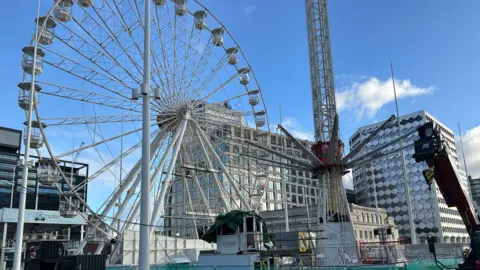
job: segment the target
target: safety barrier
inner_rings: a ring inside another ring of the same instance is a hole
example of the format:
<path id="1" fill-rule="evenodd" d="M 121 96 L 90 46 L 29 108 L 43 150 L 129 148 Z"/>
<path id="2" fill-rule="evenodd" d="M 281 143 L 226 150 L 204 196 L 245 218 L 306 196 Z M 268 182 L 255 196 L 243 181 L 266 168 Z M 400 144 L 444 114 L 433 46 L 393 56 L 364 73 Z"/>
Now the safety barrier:
<path id="1" fill-rule="evenodd" d="M 230 265 L 220 266 L 208 266 L 186 265 L 164 265 L 158 266 L 152 265 L 149 270 L 259 270 L 263 269 L 288 270 L 371 270 L 410 270 L 410 267 L 402 263 L 402 264 L 373 265 L 342 266 L 314 267 L 306 266 L 308 267 L 298 267 L 285 265 L 285 266 L 267 268 L 263 268 L 259 266 L 253 266 L 249 265 L 241 266 L 234 266 Z M 107 267 L 107 270 L 135 270 L 138 268 L 135 266 L 122 266 L 111 266 Z M 416 270 L 420 270 L 420 268 L 411 268 Z"/>
<path id="2" fill-rule="evenodd" d="M 422 260 L 424 259 L 413 262 L 405 263 L 374 265 L 376 264 L 368 265 L 342 266 L 314 267 L 298 267 L 285 265 L 280 267 L 272 267 L 268 269 L 274 270 L 325 270 L 375 270 L 438 270 L 438 268 L 433 260 Z M 260 266 L 256 267 L 250 266 L 233 266 L 229 265 L 221 266 L 209 266 L 187 265 L 152 265 L 149 270 L 258 270 L 262 269 Z M 463 259 L 455 258 L 450 259 L 440 259 L 439 261 L 448 268 L 454 269 L 457 265 L 461 263 Z M 118 265 L 116 266 L 108 266 L 106 270 L 138 270 L 137 266 Z M 268 268 L 262 268 L 267 270 Z"/>

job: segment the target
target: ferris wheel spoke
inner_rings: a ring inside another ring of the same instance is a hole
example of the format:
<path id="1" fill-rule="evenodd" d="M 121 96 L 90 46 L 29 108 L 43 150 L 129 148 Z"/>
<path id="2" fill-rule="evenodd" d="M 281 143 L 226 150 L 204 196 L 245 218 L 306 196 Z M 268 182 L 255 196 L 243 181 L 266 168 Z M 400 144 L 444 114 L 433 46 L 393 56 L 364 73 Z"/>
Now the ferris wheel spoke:
<path id="1" fill-rule="evenodd" d="M 99 176 L 103 174 L 103 173 L 114 165 L 118 164 L 121 159 L 125 159 L 127 157 L 141 146 L 141 141 L 140 141 L 128 149 L 119 156 L 111 161 L 107 164 L 92 174 L 85 180 L 83 184 L 77 186 L 76 191 L 80 190 L 81 189 L 97 178 Z M 160 130 L 155 130 L 150 136 L 154 137 L 157 135 Z"/>
<path id="2" fill-rule="evenodd" d="M 121 24 L 120 31 L 124 31 L 128 34 L 130 45 L 126 45 L 125 48 L 127 51 L 131 48 L 134 47 L 139 56 L 143 57 L 143 50 L 141 49 L 141 45 L 137 42 L 134 36 L 136 30 L 143 32 L 143 25 L 141 16 L 137 8 L 132 5 L 131 1 L 127 1 L 129 7 L 120 11 L 119 5 L 114 0 L 113 3 L 115 7 L 115 11 L 107 1 L 107 5 L 115 15 L 115 17 Z M 126 19 L 130 17 L 133 17 L 132 22 L 127 22 Z M 158 85 L 154 77 L 152 75 L 152 80 Z M 132 12 L 135 16 L 127 16 Z M 141 4 L 142 0 L 136 5 Z M 125 3 L 125 1 L 122 2 Z"/>
<path id="3" fill-rule="evenodd" d="M 79 63 L 65 56 L 48 49 L 44 49 L 50 52 L 59 57 L 60 61 L 55 63 L 48 60 L 44 61 L 46 64 L 84 80 L 122 97 L 127 99 L 130 98 L 118 92 L 126 88 L 130 88 L 129 86 L 120 81 L 117 81 L 109 75 L 101 73 L 93 69 Z"/>
<path id="4" fill-rule="evenodd" d="M 154 59 L 158 62 L 163 72 L 161 72 L 156 76 L 164 76 L 164 80 L 167 84 L 166 91 L 171 95 L 174 91 L 171 87 L 173 79 L 173 70 L 170 64 L 169 58 L 167 57 L 168 53 L 168 48 L 165 41 L 163 37 L 167 35 L 166 32 L 171 30 L 170 22 L 167 22 L 164 27 L 161 23 L 162 19 L 169 19 L 169 13 L 167 8 L 157 7 L 155 14 L 155 22 L 154 24 L 157 31 L 154 31 L 152 40 L 155 42 L 160 43 L 161 52 L 162 56 L 160 58 L 157 53 L 153 52 Z M 159 11 L 164 13 L 159 16 Z M 159 35 L 156 38 L 155 35 Z"/>
<path id="5" fill-rule="evenodd" d="M 106 0 L 104 6 L 108 6 L 109 10 L 105 9 L 100 11 L 94 7 L 93 8 L 94 11 L 103 25 L 103 27 L 100 27 L 114 42 L 118 48 L 125 53 L 128 58 L 132 63 L 139 73 L 142 74 L 142 67 L 137 63 L 141 63 L 142 58 L 141 49 L 137 59 L 135 59 L 133 55 L 129 53 L 127 49 L 128 45 L 123 45 L 125 40 L 120 41 L 118 38 L 128 30 L 130 26 L 131 29 L 135 28 L 139 29 L 142 24 L 137 21 L 132 25 L 126 26 L 121 23 L 120 28 L 118 25 L 118 21 L 120 21 L 116 12 L 112 8 Z M 105 19 L 104 17 L 107 15 L 100 15 L 101 13 L 110 15 Z M 94 20 L 96 24 L 100 24 L 95 20 Z M 113 24 L 112 27 L 109 25 Z M 114 30 L 111 29 L 114 28 Z"/>
<path id="6" fill-rule="evenodd" d="M 126 70 L 126 72 L 130 74 L 133 80 L 138 77 L 127 71 L 131 69 L 136 70 L 137 74 L 141 74 L 141 67 L 128 53 L 122 54 L 125 50 L 116 36 L 110 31 L 105 30 L 101 23 L 96 19 L 88 12 L 84 10 L 85 17 L 80 21 L 74 17 L 73 20 L 76 24 L 79 27 L 107 54 L 113 59 L 119 59 L 123 56 L 126 56 L 130 61 L 130 66 L 122 66 L 122 68 Z M 91 29 L 86 30 L 85 25 L 92 25 L 95 26 Z M 116 55 L 112 55 L 118 50 L 116 49 L 121 49 Z M 105 2 L 103 6 L 105 6 Z"/>
<path id="7" fill-rule="evenodd" d="M 188 46 L 186 46 L 186 53 L 184 59 L 184 66 L 182 74 L 182 78 L 181 89 L 185 91 L 189 88 L 187 85 L 189 76 L 194 73 L 195 64 L 197 60 L 198 53 L 199 47 L 201 43 L 201 36 L 203 28 L 198 29 L 195 23 L 192 26 L 191 32 L 189 38 Z"/>
<path id="8" fill-rule="evenodd" d="M 112 73 L 115 72 L 116 76 L 119 80 L 128 82 L 131 85 L 136 85 L 140 84 L 139 79 L 132 73 L 106 49 L 106 46 L 98 42 L 92 34 L 83 27 L 75 18 L 76 26 L 81 28 L 85 34 L 89 36 L 91 40 L 97 44 L 95 46 L 85 38 L 84 38 L 65 23 L 59 22 L 65 29 L 69 31 L 70 35 L 69 37 L 65 38 L 58 36 L 55 37 L 65 45 L 89 61 L 93 62 L 97 66 L 101 67 L 106 72 Z"/>
<path id="9" fill-rule="evenodd" d="M 188 83 L 186 88 L 191 89 L 197 89 L 197 86 L 200 85 L 201 79 L 204 72 L 208 65 L 210 59 L 213 54 L 215 46 L 212 37 L 210 37 L 208 42 L 203 51 L 199 60 L 193 70 L 194 70 Z"/>
<path id="10" fill-rule="evenodd" d="M 220 59 L 217 63 L 217 64 L 209 74 L 207 75 L 203 81 L 198 81 L 194 84 L 191 86 L 194 87 L 193 94 L 192 94 L 194 98 L 199 97 L 203 92 L 210 84 L 212 80 L 216 77 L 218 72 L 222 69 L 227 62 L 228 58 L 228 54 L 225 53 Z M 235 77 L 238 75 L 235 75 L 231 77 Z"/>
<path id="11" fill-rule="evenodd" d="M 120 65 L 118 62 L 114 62 L 106 63 L 109 59 L 105 57 L 102 57 L 100 50 L 86 50 L 82 48 L 93 49 L 85 45 L 88 43 L 83 42 L 82 46 L 76 47 L 76 43 L 74 40 L 57 37 L 60 41 L 73 51 L 84 58 L 84 60 L 89 61 L 93 64 L 103 72 L 107 73 L 117 82 L 121 82 L 124 84 L 129 83 L 134 85 L 137 81 L 135 78 L 133 81 L 129 80 L 131 78 L 130 74 L 125 74 L 116 72 L 117 69 L 119 69 Z"/>
<path id="12" fill-rule="evenodd" d="M 99 124 L 109 123 L 124 122 L 134 122 L 134 121 L 138 122 L 142 120 L 142 114 L 136 114 L 134 115 L 125 115 L 103 116 L 87 116 L 73 117 L 51 118 L 42 118 L 43 123 L 44 123 L 48 126 L 57 126 L 74 125 Z"/>
<path id="13" fill-rule="evenodd" d="M 229 84 L 237 78 L 237 75 L 235 75 L 231 77 L 226 81 L 224 82 L 219 86 L 215 89 L 210 92 L 204 97 L 202 99 L 198 100 L 195 102 L 193 107 L 195 107 L 204 102 L 210 98 L 218 92 L 223 89 Z M 196 92 L 194 93 L 197 97 L 198 96 L 201 94 Z M 192 98 L 195 99 L 197 98 Z"/>
<path id="14" fill-rule="evenodd" d="M 56 159 L 59 159 L 64 157 L 78 152 L 98 145 L 103 144 L 110 141 L 129 135 L 142 130 L 142 128 L 138 128 L 131 131 L 130 131 L 114 136 L 101 141 L 96 142 L 85 146 L 81 147 L 65 153 L 55 156 Z M 154 126 L 157 124 L 154 124 L 150 126 Z"/>
<path id="15" fill-rule="evenodd" d="M 206 106 L 220 106 L 233 100 L 239 99 L 248 95 L 249 95 L 250 92 L 254 92 L 252 91 L 248 92 L 242 93 L 232 97 L 227 98 L 223 100 L 216 102 L 208 102 L 210 103 Z M 200 110 L 203 108 L 197 108 L 192 111 L 196 111 L 195 112 Z"/>
<path id="16" fill-rule="evenodd" d="M 181 93 L 184 98 L 186 90 L 184 86 L 185 82 L 186 67 L 188 56 L 189 47 L 187 43 L 188 36 L 187 25 L 187 16 L 185 15 L 181 17 L 175 16 L 181 21 L 178 23 L 176 23 L 176 35 L 174 40 L 176 41 L 177 69 L 176 68 L 177 79 L 176 81 L 178 93 Z M 192 34 L 195 28 L 194 24 L 192 24 L 192 28 L 190 36 Z"/>
<path id="17" fill-rule="evenodd" d="M 40 85 L 47 85 L 52 87 L 45 88 L 37 93 L 63 98 L 104 106 L 109 107 L 141 113 L 141 105 L 136 101 L 119 97 L 105 95 L 89 91 L 82 90 L 69 87 L 41 81 L 35 82 Z"/>

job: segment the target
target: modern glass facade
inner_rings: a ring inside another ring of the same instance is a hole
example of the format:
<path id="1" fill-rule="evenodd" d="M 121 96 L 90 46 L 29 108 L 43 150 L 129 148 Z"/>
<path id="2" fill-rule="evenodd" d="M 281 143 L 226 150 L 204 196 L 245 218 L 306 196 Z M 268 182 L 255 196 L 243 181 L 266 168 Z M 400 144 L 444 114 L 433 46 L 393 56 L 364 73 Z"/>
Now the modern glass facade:
<path id="1" fill-rule="evenodd" d="M 428 166 L 424 163 L 417 163 L 412 156 L 414 152 L 413 143 L 419 137 L 415 131 L 402 142 L 404 146 L 409 146 L 404 150 L 406 165 L 416 237 L 421 242 L 425 242 L 428 235 L 435 235 L 444 242 L 468 242 L 468 236 L 458 211 L 453 208 L 448 208 L 439 190 L 434 183 L 430 187 L 426 184 L 422 172 Z M 380 208 L 386 209 L 389 216 L 393 217 L 398 228 L 400 237 L 410 239 L 410 219 L 408 211 L 401 150 L 393 154 L 377 159 L 372 162 L 353 169 L 354 183 L 357 203 L 364 206 L 375 207 L 375 198 Z M 400 117 L 400 134 L 408 134 L 427 121 L 433 121 L 440 127 L 442 138 L 445 140 L 450 157 L 457 162 L 457 156 L 455 148 L 453 132 L 425 111 L 414 112 Z M 368 143 L 363 151 L 365 153 L 376 149 L 398 137 L 397 122 L 385 126 L 372 141 Z M 362 127 L 351 136 L 349 141 L 351 149 L 355 148 L 377 128 L 382 122 Z M 401 148 L 399 141 L 393 145 L 387 147 L 387 152 Z M 466 181 L 459 179 L 467 192 L 469 187 L 465 185 Z"/>

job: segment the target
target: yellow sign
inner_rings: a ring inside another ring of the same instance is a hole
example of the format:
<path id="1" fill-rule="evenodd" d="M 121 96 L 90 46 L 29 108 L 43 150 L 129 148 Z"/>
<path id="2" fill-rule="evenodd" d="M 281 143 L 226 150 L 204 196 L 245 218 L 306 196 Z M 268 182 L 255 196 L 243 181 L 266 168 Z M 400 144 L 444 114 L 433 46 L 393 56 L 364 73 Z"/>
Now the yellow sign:
<path id="1" fill-rule="evenodd" d="M 427 183 L 428 184 L 430 185 L 434 178 L 434 171 L 431 168 L 423 170 L 423 175 Z"/>

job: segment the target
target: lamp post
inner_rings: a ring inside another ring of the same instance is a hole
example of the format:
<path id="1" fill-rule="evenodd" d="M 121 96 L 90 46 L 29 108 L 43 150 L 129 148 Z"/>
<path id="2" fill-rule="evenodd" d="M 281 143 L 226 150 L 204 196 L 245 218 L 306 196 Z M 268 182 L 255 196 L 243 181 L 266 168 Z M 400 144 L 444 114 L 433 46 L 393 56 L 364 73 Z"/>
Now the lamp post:
<path id="1" fill-rule="evenodd" d="M 150 168 L 150 88 L 149 84 L 150 78 L 150 5 L 151 1 L 145 0 L 145 5 L 144 43 L 144 60 L 143 81 L 141 94 L 143 95 L 142 126 L 142 151 L 141 188 L 140 223 L 140 235 L 139 258 L 139 270 L 150 270 L 150 231 L 149 224 L 150 220 L 149 216 L 150 212 L 149 180 Z"/>
<path id="2" fill-rule="evenodd" d="M 33 94 L 30 97 L 27 115 L 27 121 L 25 147 L 25 161 L 23 165 L 23 171 L 22 180 L 20 184 L 21 189 L 20 192 L 20 198 L 18 212 L 17 226 L 15 239 L 16 239 L 13 262 L 13 270 L 21 270 L 21 262 L 23 243 L 24 215 L 25 211 L 26 197 L 27 184 L 29 165 L 29 156 L 31 136 L 32 120 L 32 111 L 34 103 L 35 95 Z M 30 91 L 33 93 L 35 91 L 36 60 L 37 56 L 38 46 L 38 39 L 39 35 L 38 31 L 40 12 L 40 5 L 41 1 L 38 0 L 37 15 L 34 43 L 33 62 L 33 71 L 31 77 Z"/>

